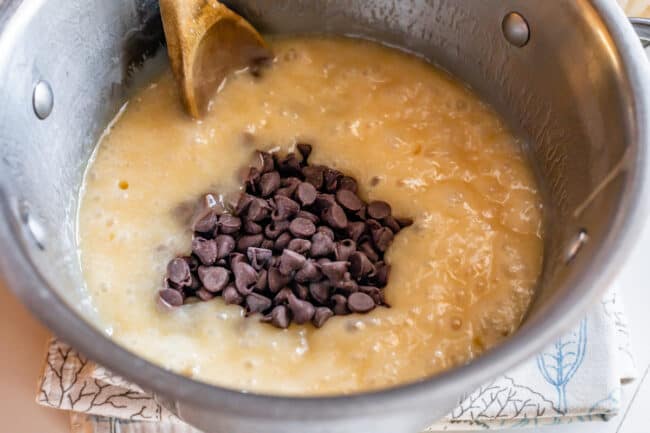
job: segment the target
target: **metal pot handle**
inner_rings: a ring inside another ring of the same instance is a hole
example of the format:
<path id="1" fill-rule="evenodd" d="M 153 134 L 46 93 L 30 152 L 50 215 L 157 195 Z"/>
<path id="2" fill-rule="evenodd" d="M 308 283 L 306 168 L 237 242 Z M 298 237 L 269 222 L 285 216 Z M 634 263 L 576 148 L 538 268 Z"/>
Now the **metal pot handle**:
<path id="1" fill-rule="evenodd" d="M 630 22 L 631 22 L 638 36 L 641 41 L 644 48 L 650 46 L 650 19 L 646 18 L 638 18 L 630 18 Z"/>

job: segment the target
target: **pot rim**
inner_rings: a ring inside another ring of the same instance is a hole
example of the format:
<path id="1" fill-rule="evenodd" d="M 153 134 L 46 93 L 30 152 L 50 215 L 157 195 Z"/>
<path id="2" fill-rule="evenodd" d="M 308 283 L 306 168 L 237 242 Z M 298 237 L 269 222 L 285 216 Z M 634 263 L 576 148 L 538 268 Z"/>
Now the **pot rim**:
<path id="1" fill-rule="evenodd" d="M 592 0 L 591 4 L 607 29 L 617 49 L 614 53 L 619 61 L 627 98 L 632 106 L 628 114 L 632 119 L 631 141 L 636 144 L 636 168 L 620 206 L 628 211 L 618 213 L 602 246 L 588 266 L 584 278 L 574 283 L 574 287 L 561 303 L 543 311 L 545 318 L 534 326 L 525 326 L 503 343 L 472 362 L 419 381 L 350 395 L 296 397 L 243 392 L 189 379 L 143 359 L 119 345 L 85 320 L 54 291 L 48 289 L 46 278 L 39 273 L 27 252 L 19 234 L 24 230 L 15 218 L 15 205 L 10 202 L 4 185 L 0 185 L 0 237 L 5 253 L 0 255 L 0 278 L 45 325 L 91 359 L 102 360 L 102 365 L 156 393 L 201 407 L 212 408 L 256 418 L 308 418 L 314 420 L 333 417 L 346 418 L 364 414 L 381 413 L 398 408 L 419 407 L 426 404 L 433 394 L 458 394 L 459 390 L 469 388 L 498 375 L 508 368 L 532 356 L 553 339 L 574 324 L 584 312 L 606 288 L 620 268 L 636 240 L 643 225 L 648 205 L 644 197 L 650 190 L 647 153 L 650 142 L 650 132 L 646 121 L 650 116 L 650 69 L 636 34 L 618 5 L 610 0 Z M 35 2 L 8 1 L 5 13 L 28 14 L 17 21 L 28 19 L 46 0 Z M 4 37 L 17 33 L 13 19 L 0 20 L 0 47 Z M 356 405 L 354 411 L 340 410 L 352 404 Z"/>

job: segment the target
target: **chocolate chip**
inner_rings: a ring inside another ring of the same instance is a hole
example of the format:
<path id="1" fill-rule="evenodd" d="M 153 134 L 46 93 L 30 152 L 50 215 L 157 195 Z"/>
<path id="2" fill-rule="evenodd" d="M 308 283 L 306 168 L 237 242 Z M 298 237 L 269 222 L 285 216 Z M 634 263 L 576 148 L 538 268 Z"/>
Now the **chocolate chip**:
<path id="1" fill-rule="evenodd" d="M 263 291 L 267 289 L 268 285 L 268 272 L 266 269 L 262 269 L 258 271 L 258 278 L 256 283 L 255 284 L 254 289 L 257 291 Z"/>
<path id="2" fill-rule="evenodd" d="M 379 288 L 372 286 L 359 286 L 359 291 L 368 295 L 372 298 L 376 305 L 387 305 L 384 298 L 383 293 Z"/>
<path id="3" fill-rule="evenodd" d="M 195 292 L 195 295 L 202 301 L 208 301 L 214 298 L 216 295 L 212 293 L 203 287 Z"/>
<path id="4" fill-rule="evenodd" d="M 176 284 L 171 281 L 167 278 L 165 277 L 163 280 L 163 288 L 170 288 L 176 290 L 183 290 L 183 287 Z"/>
<path id="5" fill-rule="evenodd" d="M 173 283 L 179 286 L 188 286 L 191 284 L 191 280 L 190 269 L 187 261 L 180 257 L 172 260 L 168 263 L 167 270 L 167 278 Z"/>
<path id="6" fill-rule="evenodd" d="M 286 306 L 282 305 L 278 305 L 273 308 L 270 314 L 263 319 L 263 321 L 270 323 L 274 326 L 281 329 L 287 329 L 290 323 L 289 312 Z"/>
<path id="7" fill-rule="evenodd" d="M 228 304 L 241 304 L 244 299 L 242 296 L 237 290 L 234 285 L 230 284 L 223 291 L 222 295 L 225 303 Z"/>
<path id="8" fill-rule="evenodd" d="M 379 220 L 387 217 L 391 215 L 391 208 L 389 204 L 383 201 L 373 201 L 368 204 L 367 211 L 368 215 L 372 218 Z"/>
<path id="9" fill-rule="evenodd" d="M 253 314 L 256 313 L 262 313 L 271 307 L 272 303 L 271 299 L 257 293 L 252 293 L 247 295 L 245 299 L 246 307 L 249 313 Z"/>
<path id="10" fill-rule="evenodd" d="M 306 182 L 302 182 L 297 188 L 295 193 L 296 199 L 300 202 L 302 206 L 308 206 L 312 205 L 315 201 L 317 196 L 317 191 L 315 187 L 310 183 Z"/>
<path id="11" fill-rule="evenodd" d="M 355 221 L 353 222 L 348 222 L 346 229 L 347 235 L 348 233 L 349 238 L 356 242 L 357 242 L 366 229 L 366 224 L 361 221 Z"/>
<path id="12" fill-rule="evenodd" d="M 229 263 L 231 268 L 235 266 L 236 263 L 247 263 L 247 260 L 245 255 L 241 253 L 235 252 L 236 253 L 231 253 L 229 257 Z"/>
<path id="13" fill-rule="evenodd" d="M 273 300 L 273 302 L 277 305 L 285 304 L 288 303 L 289 297 L 292 293 L 291 289 L 287 287 L 285 287 L 278 291 Z"/>
<path id="14" fill-rule="evenodd" d="M 331 299 L 333 306 L 332 311 L 333 309 L 334 314 L 339 315 L 346 315 L 350 313 L 347 306 L 347 298 L 340 294 L 334 294 Z"/>
<path id="15" fill-rule="evenodd" d="M 240 196 L 235 208 L 235 213 L 238 215 L 242 215 L 244 211 L 246 211 L 248 208 L 251 202 L 253 201 L 254 197 L 248 194 L 244 193 L 243 192 Z"/>
<path id="16" fill-rule="evenodd" d="M 383 227 L 381 223 L 378 221 L 374 219 L 368 219 L 366 222 L 368 231 L 372 232 L 373 231 L 377 230 Z"/>
<path id="17" fill-rule="evenodd" d="M 278 237 L 275 241 L 275 243 L 273 249 L 276 252 L 281 252 L 288 247 L 289 244 L 292 239 L 291 233 L 285 232 L 278 236 Z"/>
<path id="18" fill-rule="evenodd" d="M 375 308 L 375 303 L 373 299 L 368 295 L 362 292 L 356 292 L 351 294 L 348 298 L 347 303 L 348 308 L 353 312 L 358 313 L 366 313 L 370 311 Z"/>
<path id="19" fill-rule="evenodd" d="M 303 218 L 296 218 L 291 221 L 289 228 L 290 232 L 295 236 L 305 238 L 312 236 L 316 232 L 316 228 L 313 222 L 307 219 Z"/>
<path id="20" fill-rule="evenodd" d="M 311 244 L 310 240 L 296 238 L 291 240 L 287 248 L 300 254 L 304 255 L 310 252 Z"/>
<path id="21" fill-rule="evenodd" d="M 314 300 L 321 304 L 326 304 L 329 299 L 330 295 L 331 285 L 328 281 L 320 281 L 318 282 L 312 282 L 309 286 L 309 291 L 311 295 Z"/>
<path id="22" fill-rule="evenodd" d="M 188 289 L 192 291 L 196 291 L 200 289 L 201 287 L 201 282 L 197 274 L 193 273 L 191 277 L 192 280 Z"/>
<path id="23" fill-rule="evenodd" d="M 189 267 L 191 272 L 195 272 L 200 264 L 200 263 L 199 259 L 193 256 L 184 256 L 186 257 L 182 257 L 187 263 Z"/>
<path id="24" fill-rule="evenodd" d="M 229 235 L 218 235 L 215 239 L 217 250 L 217 259 L 223 259 L 227 257 L 234 251 L 235 247 L 235 241 L 233 237 Z"/>
<path id="25" fill-rule="evenodd" d="M 365 254 L 371 262 L 375 262 L 379 260 L 379 256 L 370 242 L 365 242 L 360 245 L 359 250 Z"/>
<path id="26" fill-rule="evenodd" d="M 292 194 L 301 182 L 300 178 L 296 177 L 286 177 L 288 178 L 283 178 L 281 181 L 281 186 L 286 187 L 292 188 Z"/>
<path id="27" fill-rule="evenodd" d="M 328 192 L 332 193 L 336 191 L 338 184 L 338 180 L 344 176 L 337 170 L 329 168 L 326 168 L 323 175 L 323 180 L 324 182 L 323 189 Z"/>
<path id="28" fill-rule="evenodd" d="M 322 219 L 328 224 L 332 227 L 336 229 L 343 229 L 347 226 L 348 220 L 346 215 L 343 209 L 337 204 L 333 204 L 333 205 L 323 211 L 322 215 Z"/>
<path id="29" fill-rule="evenodd" d="M 269 204 L 264 199 L 258 198 L 254 198 L 251 202 L 248 207 L 247 213 L 246 215 L 249 220 L 256 222 L 262 221 L 269 216 L 271 212 L 271 208 Z"/>
<path id="30" fill-rule="evenodd" d="M 192 252 L 198 257 L 202 264 L 207 265 L 213 265 L 217 258 L 217 245 L 215 240 L 211 239 L 210 240 L 200 237 L 198 237 L 192 240 Z"/>
<path id="31" fill-rule="evenodd" d="M 394 233 L 400 232 L 401 228 L 399 224 L 395 218 L 391 216 L 388 216 L 382 220 L 382 223 L 387 227 Z"/>
<path id="32" fill-rule="evenodd" d="M 396 218 L 397 222 L 401 228 L 404 228 L 412 225 L 413 223 L 413 219 L 411 218 Z"/>
<path id="33" fill-rule="evenodd" d="M 305 179 L 305 181 L 313 185 L 317 189 L 321 189 L 323 184 L 324 167 L 320 166 L 306 166 L 302 168 L 302 173 Z"/>
<path id="34" fill-rule="evenodd" d="M 288 295 L 288 306 L 291 311 L 293 317 L 293 321 L 297 324 L 304 324 L 310 321 L 313 317 L 315 313 L 315 309 L 313 305 L 306 301 L 302 300 L 298 298 L 292 293 Z"/>
<path id="35" fill-rule="evenodd" d="M 319 211 L 323 211 L 327 209 L 336 203 L 334 195 L 330 194 L 318 194 L 315 200 L 314 205 Z"/>
<path id="36" fill-rule="evenodd" d="M 369 258 L 364 253 L 359 251 L 355 251 L 349 256 L 350 266 L 349 270 L 352 277 L 356 279 L 360 279 L 375 272 L 375 268 Z"/>
<path id="37" fill-rule="evenodd" d="M 256 235 L 250 235 L 242 236 L 237 242 L 237 251 L 243 253 L 247 252 L 248 248 L 253 247 L 260 247 L 262 241 L 263 241 L 264 237 L 261 233 Z"/>
<path id="38" fill-rule="evenodd" d="M 350 278 L 350 274 L 346 273 L 343 279 L 336 282 L 335 286 L 337 289 L 345 294 L 353 293 L 359 290 L 358 283 Z"/>
<path id="39" fill-rule="evenodd" d="M 218 223 L 219 231 L 224 234 L 231 234 L 235 233 L 239 231 L 241 227 L 241 219 L 238 217 L 229 214 L 225 214 L 221 216 L 220 215 Z"/>
<path id="40" fill-rule="evenodd" d="M 318 281 L 322 276 L 319 268 L 313 260 L 307 260 L 303 265 L 296 273 L 294 277 L 297 282 L 301 283 L 305 283 L 309 282 Z"/>
<path id="41" fill-rule="evenodd" d="M 324 226 L 320 226 L 317 228 L 317 232 L 325 234 L 328 237 L 332 240 L 336 239 L 335 238 L 335 235 L 333 231 L 330 227 Z"/>
<path id="42" fill-rule="evenodd" d="M 217 213 L 214 208 L 215 208 L 217 203 L 214 197 L 210 193 L 209 195 L 204 196 L 197 207 L 192 218 L 191 229 L 196 232 L 209 233 L 214 231 L 217 221 Z"/>
<path id="43" fill-rule="evenodd" d="M 268 288 L 272 293 L 276 293 L 288 284 L 291 280 L 291 276 L 282 274 L 279 269 L 275 267 L 271 267 L 268 271 Z"/>
<path id="44" fill-rule="evenodd" d="M 272 251 L 269 249 L 260 248 L 256 247 L 249 247 L 247 250 L 247 255 L 249 262 L 253 268 L 259 271 L 261 269 L 267 265 L 272 256 Z"/>
<path id="45" fill-rule="evenodd" d="M 375 247 L 381 252 L 385 252 L 392 242 L 394 238 L 394 234 L 389 228 L 385 227 L 380 228 L 372 231 L 372 236 Z"/>
<path id="46" fill-rule="evenodd" d="M 270 153 L 266 152 L 258 152 L 258 154 L 261 160 L 261 167 L 260 169 L 263 173 L 267 173 L 273 171 L 275 167 L 273 157 Z"/>
<path id="47" fill-rule="evenodd" d="M 248 219 L 243 220 L 243 224 L 242 228 L 244 233 L 251 234 L 259 234 L 263 232 L 263 227 L 259 224 Z"/>
<path id="48" fill-rule="evenodd" d="M 266 249 L 273 249 L 275 243 L 273 240 L 269 239 L 264 239 L 261 244 L 260 247 Z"/>
<path id="49" fill-rule="evenodd" d="M 375 264 L 376 271 L 374 278 L 378 287 L 382 288 L 386 286 L 388 280 L 388 276 L 390 272 L 390 265 L 383 262 L 379 262 Z"/>
<path id="50" fill-rule="evenodd" d="M 319 231 L 312 236 L 311 240 L 312 244 L 311 246 L 310 253 L 312 257 L 321 257 L 329 255 L 334 251 L 334 243 L 332 239 L 325 233 Z"/>
<path id="51" fill-rule="evenodd" d="M 235 282 L 235 286 L 240 294 L 245 295 L 243 296 L 250 294 L 253 290 L 254 285 L 257 283 L 258 278 L 258 274 L 254 268 L 250 265 L 244 262 L 237 262 L 232 268 Z"/>
<path id="52" fill-rule="evenodd" d="M 300 218 L 304 218 L 309 220 L 313 223 L 316 224 L 320 221 L 319 217 L 312 213 L 304 210 L 300 210 L 302 211 L 299 211 L 296 217 Z"/>
<path id="53" fill-rule="evenodd" d="M 278 196 L 276 195 L 274 200 L 275 200 L 276 209 L 273 211 L 272 218 L 275 221 L 282 220 L 286 220 L 295 216 L 300 210 L 300 205 L 296 202 L 289 198 L 284 196 Z"/>
<path id="54" fill-rule="evenodd" d="M 159 291 L 159 298 L 165 307 L 177 307 L 183 305 L 184 300 L 183 295 L 180 291 L 172 289 L 166 288 L 168 289 L 163 289 Z"/>
<path id="55" fill-rule="evenodd" d="M 358 186 L 356 180 L 348 176 L 344 176 L 339 180 L 338 185 L 339 190 L 343 189 L 344 190 L 348 190 L 356 194 L 358 190 Z"/>
<path id="56" fill-rule="evenodd" d="M 223 290 L 229 282 L 230 274 L 228 270 L 222 267 L 210 266 L 200 266 L 198 269 L 198 276 L 204 288 L 210 292 L 217 293 Z"/>
<path id="57" fill-rule="evenodd" d="M 347 261 L 349 257 L 352 253 L 356 251 L 356 243 L 350 239 L 346 239 L 336 243 L 334 250 L 336 260 L 341 261 Z"/>
<path id="58" fill-rule="evenodd" d="M 279 271 L 285 275 L 289 275 L 297 270 L 301 269 L 306 260 L 305 256 L 288 249 L 284 249 L 280 258 Z"/>
<path id="59" fill-rule="evenodd" d="M 266 237 L 270 239 L 275 239 L 282 233 L 288 230 L 290 224 L 288 220 L 280 220 L 278 221 L 272 221 L 265 227 L 264 232 Z"/>
<path id="60" fill-rule="evenodd" d="M 301 155 L 303 159 L 303 164 L 306 164 L 310 155 L 312 151 L 312 147 L 310 144 L 302 143 L 298 143 L 296 146 L 298 151 Z"/>
<path id="61" fill-rule="evenodd" d="M 316 307 L 315 312 L 312 322 L 316 328 L 320 328 L 324 325 L 326 321 L 330 319 L 335 314 L 329 308 L 325 307 Z"/>
<path id="62" fill-rule="evenodd" d="M 361 209 L 364 203 L 361 200 L 353 191 L 345 189 L 339 189 L 336 193 L 335 197 L 338 203 L 346 209 L 355 212 Z"/>
<path id="63" fill-rule="evenodd" d="M 334 285 L 339 281 L 344 279 L 344 276 L 348 269 L 349 263 L 345 261 L 332 261 L 334 262 L 325 263 L 320 265 L 321 271 Z"/>
<path id="64" fill-rule="evenodd" d="M 277 190 L 280 186 L 280 175 L 277 171 L 273 171 L 264 174 L 261 176 L 258 184 L 259 186 L 260 195 L 263 197 L 268 197 Z"/>
<path id="65" fill-rule="evenodd" d="M 367 206 L 364 205 L 363 207 L 356 212 L 355 213 L 356 217 L 364 221 L 367 219 Z"/>
<path id="66" fill-rule="evenodd" d="M 275 194 L 276 198 L 278 196 L 284 196 L 289 198 L 292 197 L 292 196 L 295 191 L 292 187 L 282 187 L 277 190 Z"/>
<path id="67" fill-rule="evenodd" d="M 285 156 L 287 157 L 277 160 L 276 163 L 277 167 L 281 174 L 285 176 L 296 176 L 301 174 L 301 166 L 300 162 L 294 153 L 290 153 Z"/>
<path id="68" fill-rule="evenodd" d="M 309 295 L 309 288 L 301 284 L 296 284 L 293 291 L 298 298 L 302 300 L 306 300 L 307 299 Z"/>

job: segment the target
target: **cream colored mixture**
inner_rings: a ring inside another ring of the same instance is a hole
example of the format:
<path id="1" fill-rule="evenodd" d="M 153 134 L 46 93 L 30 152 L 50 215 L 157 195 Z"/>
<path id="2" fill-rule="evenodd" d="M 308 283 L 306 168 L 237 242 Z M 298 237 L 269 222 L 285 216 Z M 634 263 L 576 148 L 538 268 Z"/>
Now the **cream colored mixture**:
<path id="1" fill-rule="evenodd" d="M 259 79 L 243 71 L 228 79 L 202 122 L 191 119 L 183 112 L 171 74 L 167 72 L 135 95 L 102 141 L 87 175 L 79 219 L 81 257 L 87 286 L 107 333 L 126 347 L 159 364 L 198 379 L 238 389 L 279 394 L 319 394 L 348 393 L 417 380 L 472 359 L 516 330 L 531 300 L 542 261 L 541 202 L 535 181 L 515 138 L 493 111 L 461 84 L 418 58 L 373 43 L 336 38 L 289 38 L 272 41 L 277 58 Z M 399 233 L 386 256 L 393 269 L 385 293 L 392 308 L 378 308 L 369 314 L 333 317 L 322 329 L 294 325 L 283 331 L 258 321 L 258 317 L 244 318 L 240 306 L 226 306 L 220 299 L 184 306 L 169 312 L 158 308 L 156 298 L 169 259 L 189 252 L 191 237 L 186 215 L 201 194 L 208 192 L 231 194 L 240 188 L 236 173 L 249 162 L 254 149 L 292 149 L 298 140 L 314 144 L 311 163 L 330 165 L 359 180 L 361 197 L 389 201 L 396 216 L 414 218 L 415 224 Z"/>

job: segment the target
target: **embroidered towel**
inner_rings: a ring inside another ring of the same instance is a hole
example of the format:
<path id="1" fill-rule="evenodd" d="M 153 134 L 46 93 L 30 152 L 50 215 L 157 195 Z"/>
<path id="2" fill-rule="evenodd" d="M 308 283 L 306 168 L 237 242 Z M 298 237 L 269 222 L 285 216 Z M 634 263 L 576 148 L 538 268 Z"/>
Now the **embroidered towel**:
<path id="1" fill-rule="evenodd" d="M 627 325 L 619 297 L 612 291 L 588 313 L 576 327 L 536 356 L 504 375 L 485 384 L 464 398 L 457 408 L 425 431 L 505 428 L 521 426 L 565 423 L 579 421 L 605 420 L 618 412 L 621 384 L 634 378 L 635 370 L 630 351 Z M 123 433 L 199 433 L 171 414 L 140 388 L 124 380 L 86 358 L 61 341 L 56 339 L 50 342 L 44 371 L 38 387 L 37 402 L 43 405 L 79 413 L 73 417 L 74 432 L 105 433 L 119 431 Z"/>

